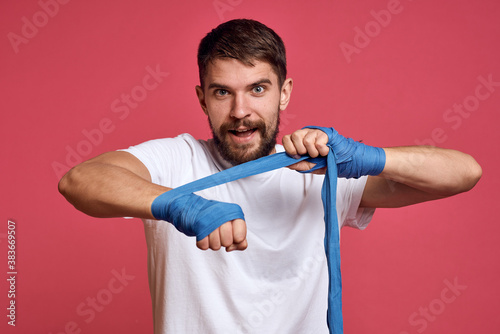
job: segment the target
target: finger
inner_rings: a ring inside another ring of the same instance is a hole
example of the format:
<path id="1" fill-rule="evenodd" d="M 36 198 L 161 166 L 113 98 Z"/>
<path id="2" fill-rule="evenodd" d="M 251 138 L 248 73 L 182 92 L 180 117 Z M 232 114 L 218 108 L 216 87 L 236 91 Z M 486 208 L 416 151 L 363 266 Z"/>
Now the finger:
<path id="1" fill-rule="evenodd" d="M 303 139 L 303 143 L 307 151 L 308 155 L 314 158 L 318 156 L 319 152 L 316 146 L 317 142 L 317 135 L 316 133 L 311 131 L 306 134 Z"/>
<path id="2" fill-rule="evenodd" d="M 285 135 L 282 140 L 282 143 L 284 147 L 286 153 L 291 156 L 295 156 L 298 155 L 295 147 L 291 139 L 291 135 Z"/>
<path id="3" fill-rule="evenodd" d="M 209 248 L 213 250 L 219 250 L 221 246 L 220 240 L 219 229 L 218 227 L 217 229 L 210 233 L 208 237 L 209 241 Z"/>
<path id="4" fill-rule="evenodd" d="M 225 251 L 230 252 L 235 250 L 239 250 L 242 251 L 246 249 L 248 245 L 247 241 L 245 238 L 241 243 L 235 244 L 233 244 L 225 249 L 227 250 Z"/>
<path id="5" fill-rule="evenodd" d="M 223 247 L 229 247 L 232 243 L 233 245 L 233 231 L 232 224 L 231 222 L 227 222 L 220 226 L 219 230 L 220 238 L 220 242 Z"/>
<path id="6" fill-rule="evenodd" d="M 329 154 L 330 148 L 325 144 L 317 144 L 317 148 L 320 155 L 323 156 L 327 156 Z"/>
<path id="7" fill-rule="evenodd" d="M 202 250 L 207 250 L 209 247 L 209 241 L 208 237 L 203 238 L 203 239 L 196 242 L 197 247 Z"/>
<path id="8" fill-rule="evenodd" d="M 287 167 L 290 169 L 298 171 L 305 171 L 309 170 L 315 166 L 316 164 L 311 162 L 305 161 L 302 161 L 298 162 Z"/>
<path id="9" fill-rule="evenodd" d="M 247 229 L 246 228 L 246 224 L 244 220 L 240 219 L 236 219 L 232 221 L 233 239 L 233 244 L 226 248 L 226 252 L 230 252 L 234 250 L 244 250 L 247 248 L 248 244 L 246 238 Z"/>
<path id="10" fill-rule="evenodd" d="M 292 143 L 294 146 L 298 154 L 303 155 L 307 153 L 307 149 L 304 145 L 303 140 L 305 134 L 304 130 L 298 130 L 293 133 L 290 136 Z"/>
<path id="11" fill-rule="evenodd" d="M 330 150 L 329 146 L 327 145 L 329 140 L 328 136 L 325 132 L 318 130 L 317 131 L 317 138 L 316 143 L 317 151 L 318 149 L 320 155 L 324 156 L 328 155 L 328 154 Z"/>
<path id="12" fill-rule="evenodd" d="M 233 242 L 234 244 L 238 244 L 242 242 L 246 239 L 247 229 L 245 221 L 241 219 L 236 219 L 232 221 L 232 228 Z"/>
<path id="13" fill-rule="evenodd" d="M 248 245 L 246 238 L 245 240 L 238 244 L 237 245 L 236 250 L 242 251 L 246 249 Z"/>

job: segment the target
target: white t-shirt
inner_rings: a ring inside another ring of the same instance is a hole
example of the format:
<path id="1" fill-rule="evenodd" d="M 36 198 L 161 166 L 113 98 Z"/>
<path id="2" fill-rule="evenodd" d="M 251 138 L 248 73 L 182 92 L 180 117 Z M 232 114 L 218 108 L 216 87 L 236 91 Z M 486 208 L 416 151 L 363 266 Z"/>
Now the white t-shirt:
<path id="1" fill-rule="evenodd" d="M 200 191 L 197 194 L 209 199 L 239 204 L 246 216 L 248 248 L 244 251 L 201 251 L 196 246 L 196 240 L 177 231 L 169 222 L 151 220 L 144 220 L 148 254 L 149 281 L 152 300 L 155 333 L 235 334 L 242 333 L 328 333 L 326 320 L 328 276 L 323 244 L 324 236 L 324 213 L 321 198 L 322 175 L 304 174 L 283 168 Z M 217 172 L 230 166 L 218 154 L 211 140 L 207 141 L 197 140 L 186 133 L 174 138 L 152 140 L 125 150 L 138 158 L 148 169 L 154 183 L 173 188 Z M 359 179 L 338 179 L 337 206 L 339 225 L 365 229 L 375 210 L 358 208 L 366 181 L 364 177 Z M 283 146 L 276 145 L 277 152 L 283 151 Z"/>

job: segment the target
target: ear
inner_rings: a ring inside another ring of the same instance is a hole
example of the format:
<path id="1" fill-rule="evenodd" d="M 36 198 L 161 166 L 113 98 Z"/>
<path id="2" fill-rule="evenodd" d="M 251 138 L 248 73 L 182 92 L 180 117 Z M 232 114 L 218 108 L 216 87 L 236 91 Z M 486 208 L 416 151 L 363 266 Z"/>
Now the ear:
<path id="1" fill-rule="evenodd" d="M 280 111 L 282 111 L 286 109 L 290 100 L 293 86 L 293 79 L 289 78 L 285 80 L 281 89 L 280 102 Z"/>
<path id="2" fill-rule="evenodd" d="M 202 87 L 201 87 L 198 85 L 195 87 L 197 96 L 201 107 L 205 114 L 208 115 L 208 111 L 206 105 L 205 96 Z"/>

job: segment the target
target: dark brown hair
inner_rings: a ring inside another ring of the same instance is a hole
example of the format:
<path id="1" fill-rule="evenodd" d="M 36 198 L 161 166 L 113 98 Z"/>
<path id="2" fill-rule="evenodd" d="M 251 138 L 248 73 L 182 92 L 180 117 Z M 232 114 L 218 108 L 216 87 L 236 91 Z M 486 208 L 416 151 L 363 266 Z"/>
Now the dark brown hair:
<path id="1" fill-rule="evenodd" d="M 249 66 L 254 66 L 253 61 L 257 60 L 269 63 L 276 74 L 281 87 L 286 78 L 286 56 L 285 47 L 283 41 L 274 31 L 258 21 L 247 19 L 236 19 L 221 24 L 210 32 L 201 40 L 198 50 L 198 62 L 200 82 L 203 89 L 204 81 L 208 64 L 218 58 L 234 58 Z"/>

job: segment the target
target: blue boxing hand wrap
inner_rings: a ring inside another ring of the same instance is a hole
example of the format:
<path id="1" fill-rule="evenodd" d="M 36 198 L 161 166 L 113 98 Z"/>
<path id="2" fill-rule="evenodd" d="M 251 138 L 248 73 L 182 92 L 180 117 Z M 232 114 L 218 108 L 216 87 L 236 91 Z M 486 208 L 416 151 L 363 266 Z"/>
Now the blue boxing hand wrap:
<path id="1" fill-rule="evenodd" d="M 338 133 L 334 128 L 321 127 L 317 126 L 308 126 L 304 128 L 317 129 L 323 131 L 328 135 L 329 140 L 327 144 L 333 152 L 337 165 L 339 177 L 352 178 L 358 178 L 364 175 L 378 175 L 384 170 L 386 159 L 385 151 L 381 148 L 369 146 L 359 142 L 357 142 L 350 138 L 346 138 Z"/>
<path id="2" fill-rule="evenodd" d="M 325 231 L 324 245 L 327 262 L 329 279 L 327 321 L 330 334 L 343 334 L 342 303 L 342 290 L 340 266 L 339 225 L 337 220 L 336 199 L 337 177 L 356 178 L 365 175 L 378 175 L 384 170 L 386 158 L 384 149 L 368 146 L 342 136 L 332 128 L 310 126 L 306 128 L 318 129 L 326 133 L 329 138 L 328 144 L 330 151 L 326 157 L 311 158 L 307 156 L 303 156 L 298 159 L 292 158 L 284 152 L 271 155 L 239 165 L 168 191 L 157 197 L 153 202 L 151 210 L 156 219 L 168 221 L 174 225 L 181 232 L 189 236 L 196 236 L 197 240 L 201 240 L 225 222 L 239 218 L 244 219 L 243 213 L 240 207 L 236 204 L 227 203 L 207 200 L 194 194 L 194 192 L 249 176 L 269 171 L 296 163 L 304 160 L 317 164 L 305 173 L 327 166 L 321 195 L 324 209 Z"/>
<path id="3" fill-rule="evenodd" d="M 244 215 L 239 205 L 211 200 L 208 200 L 192 193 L 175 195 L 171 190 L 159 196 L 153 201 L 151 209 L 153 215 L 156 219 L 168 221 L 174 225 L 176 229 L 188 236 L 196 236 L 197 240 L 201 240 L 207 236 L 214 230 L 224 223 L 239 218 L 244 220 Z"/>
<path id="4" fill-rule="evenodd" d="M 192 182 L 166 192 L 158 196 L 152 203 L 151 210 L 154 217 L 159 220 L 164 220 L 170 222 L 181 232 L 188 236 L 196 236 L 197 240 L 201 240 L 217 228 L 224 223 L 239 218 L 244 220 L 244 215 L 239 205 L 235 204 L 208 200 L 194 194 L 193 193 L 201 190 L 249 176 L 269 171 L 290 165 L 298 161 L 308 159 L 307 155 L 297 160 L 288 156 L 284 151 L 282 154 L 276 154 L 248 162 Z"/>

